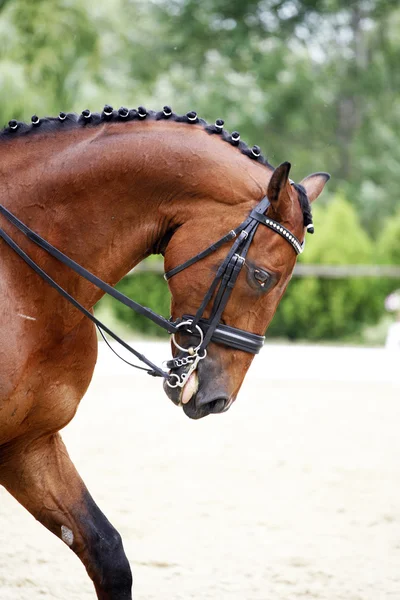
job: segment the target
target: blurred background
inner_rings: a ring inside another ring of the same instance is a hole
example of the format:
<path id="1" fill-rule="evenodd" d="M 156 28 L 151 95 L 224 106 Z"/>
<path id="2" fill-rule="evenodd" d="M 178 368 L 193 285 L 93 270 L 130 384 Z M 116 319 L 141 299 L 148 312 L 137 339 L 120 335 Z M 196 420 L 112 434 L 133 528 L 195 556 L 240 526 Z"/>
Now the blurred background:
<path id="1" fill-rule="evenodd" d="M 0 125 L 12 118 L 29 120 L 32 114 L 55 115 L 61 110 L 100 110 L 105 103 L 134 107 L 141 104 L 153 109 L 169 103 L 177 113 L 195 110 L 210 122 L 223 117 L 228 130 L 238 129 L 249 145 L 258 144 L 273 165 L 288 159 L 292 164 L 292 177 L 298 181 L 313 171 L 329 171 L 333 177 L 314 210 L 316 234 L 307 238 L 307 249 L 269 330 L 269 337 L 293 340 L 335 341 L 373 345 L 384 344 L 389 324 L 395 320 L 395 311 L 385 311 L 385 298 L 400 286 L 400 205 L 398 191 L 400 180 L 400 8 L 396 0 L 240 0 L 95 0 L 0 0 Z M 169 298 L 159 259 L 153 260 L 119 284 L 122 291 L 169 317 Z M 163 335 L 155 326 L 121 307 L 111 307 L 105 299 L 99 308 L 140 333 Z"/>
<path id="2" fill-rule="evenodd" d="M 104 104 L 158 109 L 167 103 L 182 114 L 194 109 L 210 122 L 223 117 L 227 130 L 238 130 L 249 145 L 258 144 L 273 165 L 290 160 L 295 181 L 315 171 L 328 171 L 333 176 L 314 208 L 315 235 L 307 237 L 307 246 L 268 332 L 270 340 L 253 364 L 235 405 L 223 416 L 191 421 L 164 396 L 159 382 L 126 366 L 102 344 L 93 381 L 77 415 L 63 433 L 72 457 L 97 502 L 122 535 L 133 568 L 138 599 L 147 600 L 249 600 L 398 600 L 400 596 L 400 456 L 399 353 L 371 347 L 343 347 L 347 345 L 384 346 L 390 328 L 390 347 L 400 349 L 400 231 L 400 8 L 398 0 L 49 0 L 0 0 L 0 127 L 12 118 L 30 121 L 31 115 L 57 115 L 60 110 L 101 110 Z M 92 585 L 77 558 L 0 487 L 0 600 L 93 600 Z M 119 283 L 120 290 L 169 317 L 169 293 L 161 274 L 161 257 L 152 257 Z M 103 299 L 97 313 L 130 338 L 161 335 L 155 325 Z M 167 340 L 140 340 L 137 347 L 158 364 L 170 355 Z"/>

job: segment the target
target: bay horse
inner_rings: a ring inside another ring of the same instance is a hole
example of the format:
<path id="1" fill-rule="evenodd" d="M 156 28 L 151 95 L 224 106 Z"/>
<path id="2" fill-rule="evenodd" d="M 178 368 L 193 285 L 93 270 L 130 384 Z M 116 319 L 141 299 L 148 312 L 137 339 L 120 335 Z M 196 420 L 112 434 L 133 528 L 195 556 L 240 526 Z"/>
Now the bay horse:
<path id="1" fill-rule="evenodd" d="M 33 516 L 70 547 L 83 562 L 101 600 L 127 600 L 132 598 L 132 575 L 119 534 L 97 507 L 70 459 L 59 432 L 72 419 L 91 380 L 97 356 L 97 338 L 94 324 L 25 262 L 5 240 L 9 238 L 89 313 L 104 292 L 32 241 L 6 217 L 8 211 L 48 243 L 110 285 L 114 285 L 147 255 L 163 253 L 172 299 L 172 320 L 196 314 L 201 303 L 205 304 L 194 328 L 175 332 L 171 367 L 181 385 L 163 384 L 169 396 L 191 419 L 226 410 L 234 401 L 255 353 L 242 346 L 217 343 L 217 326 L 228 340 L 242 333 L 245 340 L 257 340 L 264 334 L 290 279 L 297 255 L 303 246 L 306 228 L 312 229 L 310 205 L 322 191 L 330 175 L 317 172 L 296 185 L 289 178 L 290 164 L 286 162 L 274 169 L 261 154 L 259 147 L 247 148 L 236 131 L 229 135 L 221 119 L 209 126 L 193 112 L 178 117 L 168 106 L 157 112 L 121 108 L 118 112 L 107 106 L 102 113 L 91 114 L 87 109 L 80 115 L 60 113 L 59 118 L 32 118 L 31 125 L 12 121 L 0 134 L 0 227 L 2 234 L 0 241 L 0 482 Z M 185 370 L 178 349 L 189 335 L 188 356 L 202 344 L 207 331 L 206 323 L 213 331 L 202 354 L 189 364 L 190 376 L 181 378 Z M 212 287 L 222 264 L 226 264 L 219 280 L 226 288 Z M 230 240 L 237 236 L 236 245 L 226 261 Z M 216 312 L 216 297 L 224 309 Z M 218 324 L 210 322 L 219 311 Z"/>

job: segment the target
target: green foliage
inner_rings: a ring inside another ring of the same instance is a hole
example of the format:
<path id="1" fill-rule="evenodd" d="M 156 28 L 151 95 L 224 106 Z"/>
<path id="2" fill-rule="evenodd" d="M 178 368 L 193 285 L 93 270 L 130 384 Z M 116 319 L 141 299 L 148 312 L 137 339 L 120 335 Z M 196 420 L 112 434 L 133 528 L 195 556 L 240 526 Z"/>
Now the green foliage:
<path id="1" fill-rule="evenodd" d="M 283 336 L 292 339 L 307 339 L 314 340 L 346 338 L 360 331 L 366 323 L 375 323 L 383 309 L 383 301 L 386 293 L 375 279 L 365 278 L 337 279 L 328 279 L 309 277 L 292 280 L 270 327 L 268 334 L 272 336 Z M 345 200 L 339 196 L 327 206 L 316 207 L 314 213 L 316 232 L 313 237 L 308 236 L 306 250 L 301 261 L 305 263 L 338 265 L 351 264 L 370 264 L 374 262 L 374 245 L 360 225 L 359 219 L 353 207 Z"/>
<path id="2" fill-rule="evenodd" d="M 377 247 L 378 249 L 378 256 L 381 263 L 392 264 L 400 266 L 400 209 L 393 218 L 388 220 L 378 239 Z"/>
<path id="3" fill-rule="evenodd" d="M 393 218 L 387 220 L 385 226 L 381 231 L 376 244 L 376 263 L 389 264 L 400 266 L 400 209 L 397 213 Z M 400 288 L 400 280 L 395 279 L 381 278 L 380 281 L 381 290 L 386 296 L 395 290 Z"/>
<path id="4" fill-rule="evenodd" d="M 399 105 L 400 79 L 397 59 L 400 51 L 400 9 L 394 0 L 349 1 L 345 0 L 281 0 L 249 0 L 241 2 L 182 0 L 169 2 L 158 0 L 161 16 L 169 29 L 169 49 L 176 49 L 172 69 L 171 92 L 181 90 L 207 114 L 221 109 L 221 115 L 235 128 L 245 131 L 250 143 L 261 144 L 273 165 L 289 159 L 294 163 L 294 178 L 299 179 L 311 171 L 325 170 L 333 174 L 329 189 L 342 189 L 357 207 L 363 224 L 371 231 L 397 209 L 397 191 L 399 184 L 400 136 L 400 116 Z"/>
<path id="5" fill-rule="evenodd" d="M 167 318 L 170 316 L 170 298 L 167 284 L 163 278 L 159 273 L 147 272 L 139 272 L 134 275 L 123 280 L 116 286 L 118 290 L 130 297 L 139 303 L 152 309 Z M 130 327 L 141 333 L 158 337 L 167 337 L 166 332 L 151 321 L 137 314 L 123 305 L 113 301 L 113 306 L 116 316 L 123 321 Z"/>
<path id="6" fill-rule="evenodd" d="M 28 120 L 32 114 L 56 114 L 61 110 L 100 109 L 103 104 L 158 107 L 169 103 L 178 113 L 193 109 L 210 121 L 223 117 L 229 130 L 238 129 L 249 144 L 259 143 L 273 165 L 289 159 L 293 164 L 292 177 L 298 181 L 312 171 L 325 170 L 332 174 L 327 193 L 345 195 L 348 201 L 338 199 L 330 202 L 326 193 L 315 212 L 318 229 L 313 239 L 309 238 L 304 261 L 333 264 L 373 262 L 400 264 L 400 215 L 393 217 L 398 209 L 398 190 L 400 183 L 400 71 L 397 64 L 400 51 L 400 9 L 397 0 L 243 0 L 239 1 L 215 0 L 97 0 L 93 4 L 79 0 L 0 0 L 0 126 L 12 118 Z M 271 334 L 295 338 L 348 336 L 383 312 L 382 296 L 395 282 L 354 279 L 329 281 L 310 278 L 292 280 L 271 327 Z M 164 283 L 156 274 L 139 274 L 119 285 L 135 298 L 168 315 L 169 303 Z M 158 330 L 117 308 L 117 312 L 140 330 L 158 335 Z"/>
<path id="7" fill-rule="evenodd" d="M 92 21 L 83 4 L 76 2 L 70 4 L 65 12 L 65 0 L 47 0 L 39 2 L 22 1 L 16 2 L 8 2 L 3 10 L 0 24 L 1 32 L 1 50 L 2 58 L 0 75 L 10 92 L 7 105 L 2 109 L 17 118 L 26 117 L 25 110 L 31 113 L 52 109 L 57 101 L 60 106 L 69 107 L 73 102 L 74 96 L 88 72 L 98 69 L 98 34 L 96 23 Z M 61 14 L 65 15 L 60 19 Z"/>
<path id="8" fill-rule="evenodd" d="M 221 0 L 155 0 L 147 3 L 140 0 L 97 0 L 94 4 L 79 0 L 0 0 L 0 86 L 3 92 L 0 107 L 0 124 L 11 118 L 30 118 L 31 114 L 57 114 L 59 110 L 81 110 L 86 107 L 99 108 L 105 103 L 132 105 L 147 104 L 155 107 L 168 103 L 181 113 L 193 108 L 210 121 L 223 116 L 229 129 L 240 129 L 243 140 L 261 145 L 273 165 L 289 159 L 293 164 L 293 177 L 298 180 L 316 169 L 331 172 L 330 191 L 343 190 L 359 212 L 361 221 L 371 233 L 396 211 L 400 155 L 400 72 L 397 65 L 400 48 L 400 9 L 396 0 L 355 0 L 244 0 L 240 2 Z"/>
<path id="9" fill-rule="evenodd" d="M 94 4 L 79 0 L 0 0 L 0 87 L 3 93 L 0 105 L 0 126 L 11 118 L 29 120 L 32 114 L 45 115 L 56 115 L 61 110 L 80 111 L 88 106 L 93 110 L 98 110 L 107 102 L 116 106 L 145 104 L 149 100 L 149 91 L 165 63 L 166 57 L 162 54 L 160 61 L 149 61 L 149 56 L 155 48 L 156 40 L 161 39 L 160 26 L 151 15 L 151 6 L 138 0 L 97 0 Z"/>

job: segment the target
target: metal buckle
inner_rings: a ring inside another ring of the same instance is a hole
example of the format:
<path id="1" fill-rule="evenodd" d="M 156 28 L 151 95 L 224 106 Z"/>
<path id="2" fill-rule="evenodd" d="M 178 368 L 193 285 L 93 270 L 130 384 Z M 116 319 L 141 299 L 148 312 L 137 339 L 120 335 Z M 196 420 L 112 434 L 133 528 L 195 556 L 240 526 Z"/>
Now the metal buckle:
<path id="1" fill-rule="evenodd" d="M 242 265 L 244 264 L 246 259 L 242 256 L 236 253 L 234 256 L 237 260 L 237 262 L 241 263 Z"/>
<path id="2" fill-rule="evenodd" d="M 196 353 L 200 348 L 202 344 L 204 337 L 204 335 L 202 329 L 198 326 L 200 325 L 195 326 L 198 331 L 200 335 L 200 341 L 198 345 L 194 348 L 193 349 L 193 353 Z M 171 336 L 172 342 L 174 343 L 175 347 L 184 352 L 188 352 L 189 353 L 190 348 L 185 348 L 179 345 L 176 340 L 175 335 L 177 334 L 173 333 Z M 189 326 L 194 322 L 190 320 L 189 320 L 181 322 L 177 325 L 177 329 L 184 326 Z"/>

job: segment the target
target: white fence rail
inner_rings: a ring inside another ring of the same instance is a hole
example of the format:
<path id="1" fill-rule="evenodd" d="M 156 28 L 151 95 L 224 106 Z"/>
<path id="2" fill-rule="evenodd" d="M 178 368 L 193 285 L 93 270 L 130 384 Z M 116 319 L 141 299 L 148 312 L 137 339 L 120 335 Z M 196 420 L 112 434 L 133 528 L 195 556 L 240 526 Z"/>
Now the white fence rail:
<path id="1" fill-rule="evenodd" d="M 387 278 L 400 279 L 400 267 L 391 265 L 326 265 L 304 264 L 298 263 L 295 268 L 293 276 L 300 277 L 306 277 L 311 276 L 323 278 L 360 278 L 365 277 L 370 278 L 383 277 Z M 129 276 L 142 272 L 153 272 L 163 274 L 164 270 L 162 261 L 144 261 L 132 270 L 128 275 Z"/>

